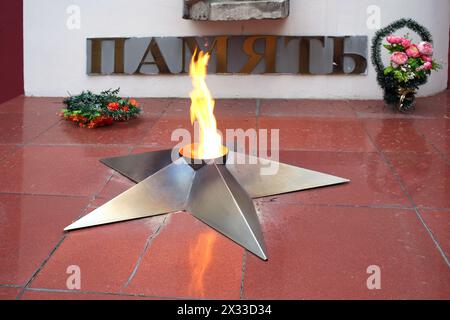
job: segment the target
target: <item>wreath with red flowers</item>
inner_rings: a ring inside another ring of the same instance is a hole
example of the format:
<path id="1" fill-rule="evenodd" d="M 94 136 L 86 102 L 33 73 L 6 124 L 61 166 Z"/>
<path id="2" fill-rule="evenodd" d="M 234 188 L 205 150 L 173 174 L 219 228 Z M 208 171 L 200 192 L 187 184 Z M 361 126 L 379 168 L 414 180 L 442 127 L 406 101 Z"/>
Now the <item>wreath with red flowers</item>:
<path id="1" fill-rule="evenodd" d="M 63 102 L 66 106 L 66 108 L 62 109 L 60 115 L 65 119 L 77 123 L 79 127 L 95 128 L 110 125 L 115 121 L 127 121 L 137 117 L 141 111 L 138 103 L 135 99 L 127 98 L 123 98 L 119 96 L 120 88 L 113 90 L 108 90 L 104 91 L 99 94 L 95 94 L 90 91 L 84 91 L 79 95 L 67 97 Z"/>

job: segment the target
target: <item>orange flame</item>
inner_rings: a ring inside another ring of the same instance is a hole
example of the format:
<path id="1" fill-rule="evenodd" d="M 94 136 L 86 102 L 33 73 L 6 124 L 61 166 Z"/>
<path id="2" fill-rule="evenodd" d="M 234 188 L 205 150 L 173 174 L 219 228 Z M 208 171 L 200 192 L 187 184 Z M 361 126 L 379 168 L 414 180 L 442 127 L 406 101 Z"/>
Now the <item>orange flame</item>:
<path id="1" fill-rule="evenodd" d="M 193 158 L 206 159 L 212 159 L 220 157 L 222 154 L 222 139 L 220 135 L 217 131 L 217 123 L 213 112 L 215 103 L 207 86 L 206 81 L 207 65 L 210 57 L 209 53 L 199 52 L 196 51 L 192 57 L 190 67 L 190 75 L 192 79 L 193 89 L 190 94 L 191 100 L 190 115 L 192 125 L 196 121 L 198 122 L 200 131 L 199 143 L 195 145 L 195 150 L 191 150 Z"/>
<path id="2" fill-rule="evenodd" d="M 205 274 L 209 267 L 212 259 L 214 245 L 217 239 L 217 234 L 213 231 L 208 231 L 200 234 L 197 239 L 195 246 L 191 247 L 189 255 L 191 268 L 191 280 L 189 286 L 189 294 L 196 296 L 204 297 L 205 293 L 204 280 Z"/>

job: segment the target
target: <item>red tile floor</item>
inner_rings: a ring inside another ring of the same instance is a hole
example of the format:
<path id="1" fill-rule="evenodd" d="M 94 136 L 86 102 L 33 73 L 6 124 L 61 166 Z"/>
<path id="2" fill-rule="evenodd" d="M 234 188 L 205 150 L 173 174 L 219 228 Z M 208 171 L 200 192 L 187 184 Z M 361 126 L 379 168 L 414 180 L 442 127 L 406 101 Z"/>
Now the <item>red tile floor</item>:
<path id="1" fill-rule="evenodd" d="M 280 128 L 281 161 L 352 179 L 349 184 L 255 200 L 268 249 L 269 261 L 264 262 L 186 213 L 178 213 L 64 233 L 64 227 L 133 185 L 126 179 L 99 163 L 99 158 L 161 149 L 173 146 L 169 136 L 176 127 L 189 127 L 188 101 L 184 99 L 140 99 L 144 114 L 137 120 L 94 130 L 82 129 L 59 119 L 56 114 L 61 107 L 60 98 L 16 98 L 0 105 L 0 299 L 161 299 L 165 298 L 270 299 L 450 299 L 450 93 L 445 92 L 432 97 L 419 99 L 416 112 L 410 115 L 396 114 L 378 101 L 242 100 L 218 100 L 216 110 L 220 128 Z M 381 271 L 381 290 L 367 289 L 367 267 L 377 265 Z M 68 266 L 80 266 L 82 288 L 73 291 L 67 288 Z"/>

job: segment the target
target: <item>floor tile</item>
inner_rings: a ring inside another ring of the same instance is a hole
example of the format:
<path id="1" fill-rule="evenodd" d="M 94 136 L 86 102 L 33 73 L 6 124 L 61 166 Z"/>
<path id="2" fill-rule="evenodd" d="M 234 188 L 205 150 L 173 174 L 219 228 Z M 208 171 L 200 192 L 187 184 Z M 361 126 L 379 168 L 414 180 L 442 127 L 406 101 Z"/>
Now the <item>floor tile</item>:
<path id="1" fill-rule="evenodd" d="M 436 239 L 439 243 L 445 254 L 448 260 L 450 260 L 450 211 L 436 211 L 432 210 L 420 209 L 421 216 L 422 216 L 425 222 L 430 229 Z"/>
<path id="2" fill-rule="evenodd" d="M 127 122 L 117 122 L 110 126 L 102 127 L 93 129 L 81 128 L 68 121 L 62 121 L 57 125 L 50 129 L 33 141 L 33 144 L 79 144 L 124 145 L 133 145 L 139 142 L 145 134 L 145 133 L 149 131 L 156 122 L 156 118 L 147 118 L 143 116 L 136 119 L 133 119 Z"/>
<path id="3" fill-rule="evenodd" d="M 414 116 L 419 117 L 427 117 L 444 118 L 449 119 L 450 115 L 450 98 L 449 89 L 441 93 L 428 97 L 418 98 L 417 101 L 414 113 L 413 112 Z"/>
<path id="4" fill-rule="evenodd" d="M 383 160 L 378 153 L 328 152 L 294 151 L 280 151 L 280 161 L 289 164 L 345 178 L 351 180 L 349 183 L 340 185 L 308 190 L 282 195 L 271 196 L 263 199 L 263 201 L 294 202 L 325 204 L 359 205 L 398 206 L 411 206 L 411 204 L 402 190 L 400 185 L 387 165 Z"/>
<path id="5" fill-rule="evenodd" d="M 386 105 L 383 100 L 349 100 L 348 104 L 352 109 L 355 113 L 358 118 L 374 118 L 378 119 L 391 118 L 404 118 L 409 116 L 402 113 L 395 111 L 392 106 Z"/>
<path id="6" fill-rule="evenodd" d="M 218 120 L 230 118 L 236 120 L 236 119 L 256 117 L 256 108 L 257 104 L 255 99 L 216 99 L 215 104 L 214 113 Z"/>
<path id="7" fill-rule="evenodd" d="M 431 152 L 435 150 L 429 145 L 421 132 L 416 129 L 414 125 L 417 120 L 411 119 L 384 119 L 380 120 L 376 119 L 363 120 L 365 128 L 373 140 L 373 141 L 378 148 L 383 151 L 403 151 L 426 152 Z"/>
<path id="8" fill-rule="evenodd" d="M 83 229 L 69 232 L 66 238 L 31 284 L 31 288 L 68 289 L 66 283 L 69 276 L 66 271 L 69 266 L 74 265 L 80 267 L 81 291 L 89 291 L 115 293 L 119 293 L 132 273 L 140 255 L 144 249 L 147 240 L 158 228 L 162 221 L 161 217 L 155 217 Z"/>
<path id="9" fill-rule="evenodd" d="M 1 238 L 0 255 L 0 284 L 19 285 L 24 285 L 44 261 L 59 242 L 63 235 L 63 228 L 76 218 L 81 215 L 88 202 L 87 198 L 80 198 L 45 196 L 9 195 L 0 195 L 0 234 Z"/>
<path id="10" fill-rule="evenodd" d="M 261 117 L 259 120 L 259 129 L 279 129 L 279 137 L 280 149 L 285 150 L 299 149 L 308 150 L 335 151 L 375 151 L 374 147 L 369 138 L 366 134 L 361 124 L 355 121 L 347 119 L 329 119 L 323 118 L 319 119 L 309 118 L 294 119 L 289 117 Z"/>
<path id="11" fill-rule="evenodd" d="M 439 154 L 431 153 L 392 153 L 385 153 L 392 163 L 416 205 L 433 208 L 450 208 L 450 163 L 446 163 Z"/>
<path id="12" fill-rule="evenodd" d="M 257 123 L 256 117 L 243 117 L 243 116 L 238 119 L 231 119 L 227 118 L 223 119 L 219 119 L 217 122 L 217 127 L 220 131 L 224 137 L 226 134 L 226 130 L 229 129 L 235 129 L 233 130 L 240 129 L 245 130 L 252 129 L 256 129 L 256 121 Z"/>
<path id="13" fill-rule="evenodd" d="M 26 290 L 20 300 L 147 300 L 151 298 L 135 296 L 125 295 L 94 293 L 74 292 L 47 291 Z"/>
<path id="14" fill-rule="evenodd" d="M 64 97 L 29 97 L 19 96 L 0 105 L 0 113 L 43 113 L 55 115 L 59 113 L 61 109 L 66 108 L 63 103 Z M 145 116 L 159 116 L 166 110 L 172 99 L 154 98 L 134 98 L 138 101 L 138 106 L 142 109 Z"/>
<path id="15" fill-rule="evenodd" d="M 354 118 L 356 115 L 346 100 L 301 100 L 295 99 L 291 100 L 271 99 L 261 99 L 260 113 L 262 117 L 270 116 L 293 117 L 303 117 L 307 116 L 322 117 L 331 117 L 336 118 L 347 117 Z"/>
<path id="16" fill-rule="evenodd" d="M 242 270 L 243 249 L 239 246 L 207 226 L 187 213 L 177 213 L 170 216 L 164 228 L 153 241 L 142 261 L 138 271 L 126 291 L 127 293 L 142 294 L 153 296 L 170 297 L 210 298 L 215 299 L 239 299 Z"/>
<path id="17" fill-rule="evenodd" d="M 0 192 L 43 194 L 66 195 L 92 195 L 99 192 L 113 172 L 98 161 L 102 158 L 129 153 L 127 147 L 117 148 L 57 146 L 26 146 L 6 157 L 0 164 L 0 173 L 2 177 L 0 181 Z"/>
<path id="18" fill-rule="evenodd" d="M 114 173 L 114 174 L 97 196 L 99 198 L 111 199 L 115 197 L 124 192 L 130 188 L 136 185 L 137 184 L 127 178 L 118 173 Z"/>
<path id="19" fill-rule="evenodd" d="M 215 116 L 219 119 L 233 118 L 236 119 L 236 117 L 256 117 L 256 100 L 252 99 L 216 99 L 215 102 L 214 112 Z M 182 118 L 189 119 L 190 115 L 190 107 L 191 103 L 190 99 L 170 99 L 170 104 L 166 111 L 163 115 L 163 118 Z"/>
<path id="20" fill-rule="evenodd" d="M 31 113 L 6 113 L 0 115 L 0 144 L 23 144 L 29 142 L 59 122 L 60 120 L 58 116 L 38 115 Z"/>
<path id="21" fill-rule="evenodd" d="M 450 290 L 447 284 L 450 280 L 450 270 L 413 210 L 323 207 L 307 206 L 264 204 L 261 208 L 265 241 L 268 248 L 269 261 L 265 262 L 247 253 L 244 284 L 244 298 L 249 299 L 419 299 L 450 299 Z M 367 268 L 373 265 L 379 266 L 381 271 L 381 290 L 368 290 L 367 285 L 368 274 Z"/>
<path id="22" fill-rule="evenodd" d="M 0 143 L 27 143 L 49 128 L 57 123 L 60 119 L 58 115 L 62 105 L 62 98 L 43 98 L 18 96 L 0 105 Z"/>
<path id="23" fill-rule="evenodd" d="M 160 118 L 154 125 L 151 129 L 143 138 L 139 144 L 143 145 L 164 148 L 171 148 L 180 142 L 182 142 L 186 139 L 190 142 L 194 135 L 194 131 L 190 121 L 188 117 L 182 119 L 178 118 Z M 180 134 L 175 133 L 174 137 L 174 141 L 172 141 L 172 135 L 177 128 Z M 182 139 L 180 137 L 186 137 Z"/>
<path id="24" fill-rule="evenodd" d="M 442 154 L 450 153 L 450 118 L 446 119 L 426 119 L 415 120 L 414 123 L 415 128 L 422 134 L 423 134 L 428 143 L 432 145 L 439 150 Z"/>
<path id="25" fill-rule="evenodd" d="M 356 113 L 359 118 L 376 118 L 380 119 L 395 118 L 421 119 L 430 118 L 444 118 L 448 119 L 450 116 L 450 96 L 447 90 L 439 94 L 429 97 L 416 98 L 416 106 L 414 111 L 410 113 L 401 113 L 395 110 L 395 107 L 391 105 L 387 105 L 381 100 L 350 100 L 349 104 Z"/>
<path id="26" fill-rule="evenodd" d="M 12 154 L 13 153 L 19 149 L 20 147 L 16 145 L 0 145 L 0 161 L 5 157 Z"/>
<path id="27" fill-rule="evenodd" d="M 113 198 L 109 198 L 101 197 L 97 196 L 89 202 L 88 209 L 91 210 L 95 209 L 101 206 L 111 200 Z"/>
<path id="28" fill-rule="evenodd" d="M 148 146 L 157 147 L 161 149 L 166 148 L 172 148 L 178 144 L 182 145 L 189 144 L 197 140 L 194 134 L 194 128 L 189 119 L 189 118 L 184 119 L 176 118 L 160 118 L 152 128 L 145 136 L 140 143 L 143 146 Z M 217 127 L 223 137 L 224 141 L 227 135 L 227 129 L 233 130 L 238 129 L 247 130 L 251 128 L 256 128 L 256 117 L 240 117 L 239 119 L 233 120 L 226 118 L 217 121 Z M 174 141 L 172 141 L 172 136 L 174 137 Z M 180 133 L 176 132 L 177 128 Z"/>
<path id="29" fill-rule="evenodd" d="M 17 296 L 20 292 L 23 289 L 13 288 L 4 287 L 0 288 L 0 300 L 15 300 Z"/>
<path id="30" fill-rule="evenodd" d="M 41 115 L 54 116 L 58 115 L 60 111 L 64 106 L 62 102 L 64 98 L 52 97 L 32 97 L 18 96 L 0 105 L 0 113 L 5 114 L 5 113 L 12 114 L 26 114 Z"/>
<path id="31" fill-rule="evenodd" d="M 363 119 L 410 119 L 431 118 L 435 117 L 430 115 L 419 115 L 414 112 L 408 113 L 403 113 L 396 110 L 395 106 L 385 104 L 384 100 L 349 100 L 348 102 L 349 104 L 356 114 L 357 117 Z"/>
<path id="32" fill-rule="evenodd" d="M 142 110 L 143 112 L 143 116 L 150 116 L 157 117 L 161 115 L 165 112 L 169 105 L 171 101 L 170 99 L 148 98 L 136 98 L 138 105 Z"/>
<path id="33" fill-rule="evenodd" d="M 170 100 L 168 107 L 162 115 L 162 118 L 166 119 L 171 118 L 182 118 L 189 119 L 190 113 L 189 113 L 191 101 L 189 100 L 191 99 L 175 98 Z"/>

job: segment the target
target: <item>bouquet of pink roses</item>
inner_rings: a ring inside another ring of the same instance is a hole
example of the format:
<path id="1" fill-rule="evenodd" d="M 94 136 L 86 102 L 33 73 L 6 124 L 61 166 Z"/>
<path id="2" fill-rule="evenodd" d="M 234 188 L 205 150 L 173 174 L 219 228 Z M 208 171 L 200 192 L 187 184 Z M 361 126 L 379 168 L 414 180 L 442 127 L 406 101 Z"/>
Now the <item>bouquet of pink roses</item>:
<path id="1" fill-rule="evenodd" d="M 393 76 L 395 80 L 400 85 L 408 86 L 409 85 L 416 86 L 412 84 L 417 80 L 425 80 L 428 75 L 430 75 L 432 70 L 436 70 L 440 68 L 440 65 L 432 58 L 433 54 L 433 45 L 428 42 L 421 42 L 418 44 L 413 44 L 411 40 L 406 36 L 402 37 L 391 35 L 386 38 L 388 44 L 383 45 L 391 54 L 391 64 L 384 69 L 384 74 Z"/>

